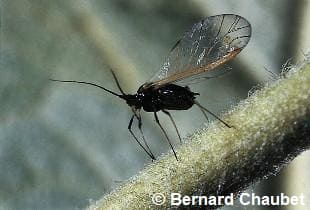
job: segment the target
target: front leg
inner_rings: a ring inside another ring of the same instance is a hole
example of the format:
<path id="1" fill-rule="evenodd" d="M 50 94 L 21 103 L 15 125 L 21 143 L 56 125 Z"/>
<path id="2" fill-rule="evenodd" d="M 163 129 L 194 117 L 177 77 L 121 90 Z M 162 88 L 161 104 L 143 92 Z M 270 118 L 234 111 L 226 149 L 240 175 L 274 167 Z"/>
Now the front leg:
<path id="1" fill-rule="evenodd" d="M 153 154 L 149 148 L 149 147 L 146 142 L 144 138 L 143 133 L 142 134 L 144 142 L 146 145 L 148 149 L 148 150 L 144 147 L 138 139 L 133 132 L 131 128 L 132 128 L 132 124 L 135 116 L 136 117 L 137 117 L 136 114 L 133 114 L 129 122 L 128 129 L 131 134 L 139 145 L 148 155 L 152 160 L 156 160 L 155 156 Z M 143 131 L 139 128 L 139 129 L 141 132 Z M 139 120 L 138 117 L 137 119 Z M 142 123 L 141 124 L 142 126 Z"/>
<path id="2" fill-rule="evenodd" d="M 152 152 L 147 143 L 145 139 L 144 134 L 142 130 L 142 119 L 141 115 L 140 110 L 135 114 L 137 115 L 135 115 L 138 121 L 138 127 L 142 137 L 142 139 L 145 145 L 149 152 L 153 157 L 154 160 L 155 158 L 155 157 Z"/>

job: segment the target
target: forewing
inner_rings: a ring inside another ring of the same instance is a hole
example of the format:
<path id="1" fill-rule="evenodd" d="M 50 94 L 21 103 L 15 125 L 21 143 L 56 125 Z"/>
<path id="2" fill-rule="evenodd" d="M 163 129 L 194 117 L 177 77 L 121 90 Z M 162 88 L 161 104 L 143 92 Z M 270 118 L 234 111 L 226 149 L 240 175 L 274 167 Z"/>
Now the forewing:
<path id="1" fill-rule="evenodd" d="M 221 14 L 223 15 L 211 16 L 193 25 L 193 27 L 183 35 L 182 39 L 179 40 L 173 48 L 160 70 L 149 82 L 155 85 L 162 85 L 168 83 L 176 82 L 193 76 L 198 79 L 197 74 L 209 71 L 221 65 L 236 56 L 247 44 L 251 36 L 251 27 L 249 22 L 244 18 L 240 16 L 232 14 Z"/>

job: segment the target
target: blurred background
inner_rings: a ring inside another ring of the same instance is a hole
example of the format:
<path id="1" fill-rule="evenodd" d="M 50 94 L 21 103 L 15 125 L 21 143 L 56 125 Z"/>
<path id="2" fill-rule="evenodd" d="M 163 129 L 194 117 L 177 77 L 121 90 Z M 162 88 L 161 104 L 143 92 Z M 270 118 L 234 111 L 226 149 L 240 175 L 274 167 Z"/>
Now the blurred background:
<path id="1" fill-rule="evenodd" d="M 150 159 L 134 141 L 127 129 L 131 113 L 127 106 L 123 101 L 96 88 L 75 84 L 62 84 L 49 81 L 48 78 L 86 81 L 96 83 L 117 92 L 117 87 L 110 72 L 110 67 L 114 70 L 124 90 L 128 93 L 135 93 L 140 85 L 150 78 L 158 71 L 171 48 L 194 23 L 205 17 L 225 13 L 233 13 L 245 17 L 252 25 L 252 37 L 247 47 L 230 64 L 233 70 L 227 75 L 191 86 L 191 90 L 202 93 L 199 97 L 200 103 L 219 115 L 247 97 L 250 91 L 273 79 L 273 75 L 267 71 L 277 74 L 289 64 L 303 59 L 303 52 L 309 52 L 310 44 L 310 2 L 306 0 L 302 1 L 276 0 L 263 1 L 255 0 L 187 0 L 179 1 L 151 0 L 103 0 L 74 0 L 61 1 L 33 0 L 16 1 L 1 0 L 0 5 L 1 18 L 0 33 L 0 159 L 0 209 L 79 209 L 98 199 L 143 169 L 144 165 L 150 163 Z M 249 189 L 258 194 L 277 195 L 281 192 L 292 195 L 303 193 L 306 197 L 307 206 L 290 206 L 286 209 L 310 209 L 310 169 L 309 165 L 310 153 L 305 151 L 276 176 L 262 181 Z M 162 134 L 154 121 L 152 114 L 143 112 L 143 131 L 153 152 L 157 156 L 170 150 Z M 204 125 L 205 121 L 196 107 L 190 110 L 172 113 L 183 138 Z M 177 136 L 167 117 L 160 114 L 160 119 L 169 133 L 174 145 L 178 144 Z M 237 205 L 232 209 L 265 209 L 258 206 L 248 207 Z"/>

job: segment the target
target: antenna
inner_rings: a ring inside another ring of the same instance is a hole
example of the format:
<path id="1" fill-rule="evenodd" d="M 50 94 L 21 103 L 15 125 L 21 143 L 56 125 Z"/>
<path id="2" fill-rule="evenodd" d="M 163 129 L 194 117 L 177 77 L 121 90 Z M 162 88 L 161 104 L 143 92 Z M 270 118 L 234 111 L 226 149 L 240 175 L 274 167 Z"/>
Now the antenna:
<path id="1" fill-rule="evenodd" d="M 85 84 L 97 87 L 101 89 L 105 90 L 105 91 L 110 93 L 121 98 L 123 98 L 122 95 L 118 94 L 114 92 L 99 85 L 93 83 L 81 81 L 69 80 L 60 80 L 54 79 L 50 79 L 48 80 L 59 82 L 70 83 L 74 83 Z"/>

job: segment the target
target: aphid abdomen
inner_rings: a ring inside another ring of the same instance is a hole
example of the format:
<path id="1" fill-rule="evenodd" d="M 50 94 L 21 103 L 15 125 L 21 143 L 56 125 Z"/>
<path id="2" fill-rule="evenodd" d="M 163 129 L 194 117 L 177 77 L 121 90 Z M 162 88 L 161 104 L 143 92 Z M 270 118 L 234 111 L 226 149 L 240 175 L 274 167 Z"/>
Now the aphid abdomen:
<path id="1" fill-rule="evenodd" d="M 160 104 L 160 105 L 162 109 L 173 110 L 186 110 L 192 107 L 194 103 L 195 95 L 198 95 L 189 90 L 188 88 L 180 86 L 173 84 L 169 84 L 156 89 L 157 103 Z"/>

